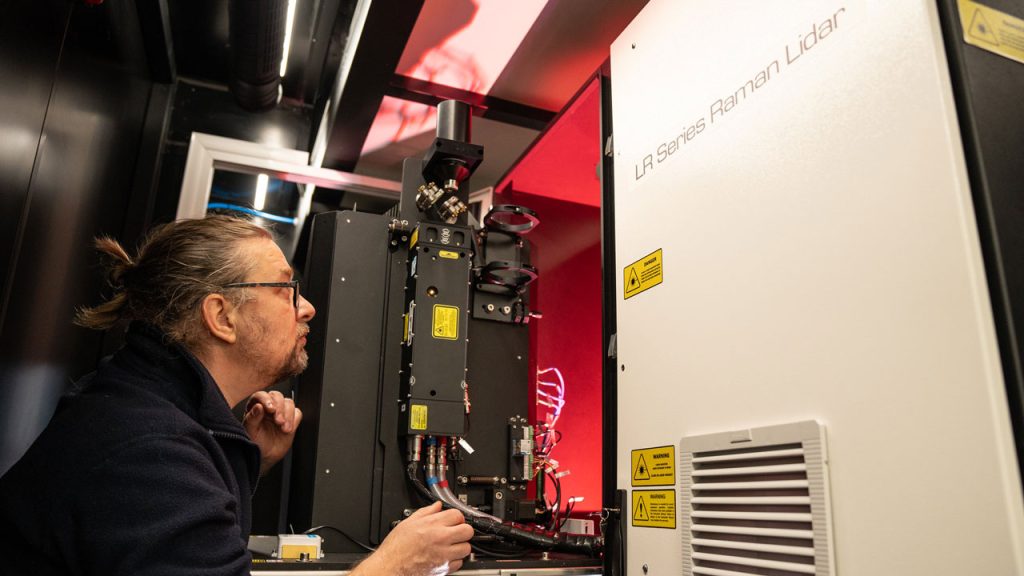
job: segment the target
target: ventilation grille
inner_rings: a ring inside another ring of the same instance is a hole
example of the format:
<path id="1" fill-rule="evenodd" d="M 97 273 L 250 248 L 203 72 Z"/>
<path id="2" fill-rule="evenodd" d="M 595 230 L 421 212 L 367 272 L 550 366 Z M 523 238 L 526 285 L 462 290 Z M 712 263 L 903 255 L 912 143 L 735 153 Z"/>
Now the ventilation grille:
<path id="1" fill-rule="evenodd" d="M 705 576 L 774 576 L 831 575 L 833 566 L 828 505 L 824 429 L 814 421 L 795 424 L 686 438 L 680 443 L 682 491 L 683 574 Z"/>

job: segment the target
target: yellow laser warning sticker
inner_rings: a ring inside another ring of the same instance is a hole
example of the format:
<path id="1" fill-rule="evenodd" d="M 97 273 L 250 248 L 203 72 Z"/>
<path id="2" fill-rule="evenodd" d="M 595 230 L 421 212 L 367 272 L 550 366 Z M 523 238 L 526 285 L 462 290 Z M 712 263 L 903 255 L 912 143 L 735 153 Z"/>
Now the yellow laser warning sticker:
<path id="1" fill-rule="evenodd" d="M 425 405 L 418 405 L 414 404 L 411 406 L 410 419 L 410 428 L 414 430 L 427 430 L 428 414 L 428 407 Z"/>
<path id="2" fill-rule="evenodd" d="M 675 486 L 674 446 L 664 446 L 652 448 L 631 450 L 631 486 L 655 486 L 664 485 Z"/>
<path id="3" fill-rule="evenodd" d="M 675 529 L 676 521 L 675 490 L 633 490 L 632 495 L 632 527 L 649 527 Z"/>
<path id="4" fill-rule="evenodd" d="M 658 249 L 624 268 L 624 281 L 623 288 L 624 300 L 632 297 L 662 283 L 663 279 L 662 262 L 662 249 Z"/>
<path id="5" fill-rule="evenodd" d="M 419 230 L 418 226 L 414 231 L 410 239 L 409 244 L 409 248 L 411 249 L 415 247 L 418 241 L 418 236 Z"/>
<path id="6" fill-rule="evenodd" d="M 965 42 L 969 44 L 1024 64 L 1024 19 L 1019 18 L 970 0 L 958 0 L 958 8 Z"/>
<path id="7" fill-rule="evenodd" d="M 432 337 L 439 339 L 455 340 L 458 338 L 459 308 L 454 306 L 435 304 L 433 308 L 433 320 Z"/>
<path id="8" fill-rule="evenodd" d="M 458 259 L 460 253 L 446 250 L 439 250 L 439 254 L 442 258 L 453 259 Z"/>

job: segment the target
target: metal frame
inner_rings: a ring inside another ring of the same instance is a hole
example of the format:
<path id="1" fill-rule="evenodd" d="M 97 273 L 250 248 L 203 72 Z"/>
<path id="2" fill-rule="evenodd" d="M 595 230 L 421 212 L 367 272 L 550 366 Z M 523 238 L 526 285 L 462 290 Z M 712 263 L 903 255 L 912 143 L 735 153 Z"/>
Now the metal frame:
<path id="1" fill-rule="evenodd" d="M 431 106 L 435 106 L 444 100 L 453 99 L 467 103 L 471 106 L 473 115 L 509 124 L 539 131 L 543 131 L 556 116 L 555 112 L 483 94 L 477 93 L 398 74 L 394 74 L 386 91 L 386 95 Z"/>
<path id="2" fill-rule="evenodd" d="M 261 173 L 281 180 L 309 185 L 304 192 L 299 217 L 303 220 L 308 214 L 314 186 L 348 190 L 362 194 L 397 201 L 400 194 L 401 184 L 397 182 L 328 169 L 309 166 L 309 153 L 296 150 L 271 147 L 255 143 L 194 132 L 191 137 L 179 200 L 176 219 L 205 217 L 214 172 L 218 169 L 257 174 Z"/>

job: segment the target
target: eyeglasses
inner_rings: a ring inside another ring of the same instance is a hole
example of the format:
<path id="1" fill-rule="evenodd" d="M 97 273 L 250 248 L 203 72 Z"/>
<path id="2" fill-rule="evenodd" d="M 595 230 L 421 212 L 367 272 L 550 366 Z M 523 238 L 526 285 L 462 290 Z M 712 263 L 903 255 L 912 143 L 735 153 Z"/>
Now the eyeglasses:
<path id="1" fill-rule="evenodd" d="M 293 305 L 297 311 L 298 310 L 299 304 L 299 281 L 297 280 L 286 282 L 258 282 L 236 283 L 228 284 L 222 287 L 227 288 L 266 287 L 293 288 Z"/>

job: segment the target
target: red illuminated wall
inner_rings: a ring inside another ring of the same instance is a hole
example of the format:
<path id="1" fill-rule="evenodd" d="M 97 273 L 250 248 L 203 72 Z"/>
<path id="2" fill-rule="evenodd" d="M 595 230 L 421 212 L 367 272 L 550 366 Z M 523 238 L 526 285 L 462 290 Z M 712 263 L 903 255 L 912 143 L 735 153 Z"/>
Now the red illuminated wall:
<path id="1" fill-rule="evenodd" d="M 600 158 L 600 83 L 596 80 L 586 87 L 497 186 L 494 203 L 522 204 L 536 211 L 542 223 L 527 236 L 533 248 L 532 262 L 541 272 L 531 291 L 531 308 L 543 312 L 543 318 L 530 323 L 532 371 L 556 366 L 564 377 L 566 402 L 556 428 L 562 432 L 562 440 L 550 454 L 568 474 L 562 478 L 563 507 L 569 496 L 585 497 L 575 508 L 574 517 L 601 509 L 602 415 L 601 257 L 600 208 L 601 187 L 596 168 Z M 534 405 L 534 422 L 539 413 Z"/>

